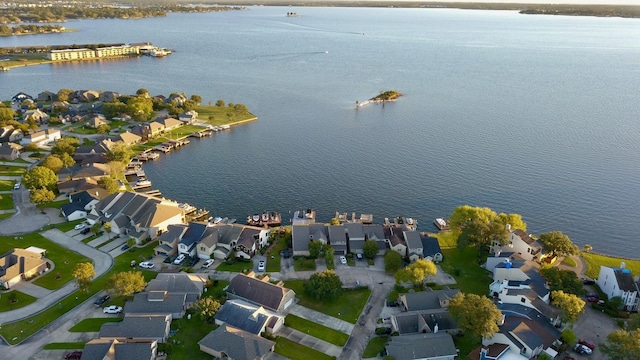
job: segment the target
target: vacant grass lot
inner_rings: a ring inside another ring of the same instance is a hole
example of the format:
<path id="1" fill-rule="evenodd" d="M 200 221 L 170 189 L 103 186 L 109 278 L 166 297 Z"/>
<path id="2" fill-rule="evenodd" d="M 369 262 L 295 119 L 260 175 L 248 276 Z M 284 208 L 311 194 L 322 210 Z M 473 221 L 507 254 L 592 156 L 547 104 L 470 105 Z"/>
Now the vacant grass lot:
<path id="1" fill-rule="evenodd" d="M 463 292 L 484 295 L 488 294 L 488 287 L 492 280 L 488 271 L 478 265 L 477 249 L 473 247 L 468 247 L 463 249 L 443 249 L 444 260 L 440 265 L 444 271 L 451 275 L 456 279 L 458 288 Z"/>
<path id="2" fill-rule="evenodd" d="M 363 354 L 363 358 L 376 358 L 384 349 L 389 339 L 388 336 L 382 336 L 378 337 L 374 337 L 370 339 L 365 349 Z"/>
<path id="3" fill-rule="evenodd" d="M 8 193 L 4 194 L 0 194 L 0 210 L 9 210 L 14 208 L 13 198 L 12 194 Z"/>
<path id="4" fill-rule="evenodd" d="M 297 296 L 300 300 L 299 305 L 321 312 L 330 316 L 338 318 L 351 323 L 355 324 L 359 316 L 362 311 L 371 292 L 368 288 L 351 289 L 346 289 L 339 298 L 332 302 L 322 302 L 314 299 L 306 295 L 303 288 L 304 280 L 290 280 L 285 282 L 285 287 L 289 288 L 295 291 Z"/>
<path id="5" fill-rule="evenodd" d="M 218 271 L 239 272 L 243 272 L 246 270 L 252 270 L 253 268 L 253 262 L 249 261 L 248 262 L 242 261 L 227 262 L 225 261 L 216 267 L 217 272 Z"/>
<path id="6" fill-rule="evenodd" d="M 68 330 L 71 332 L 98 332 L 103 324 L 110 322 L 119 322 L 123 319 L 119 317 L 112 317 L 110 318 L 88 318 L 84 319 Z"/>
<path id="7" fill-rule="evenodd" d="M 344 346 L 349 338 L 349 335 L 339 331 L 332 329 L 311 321 L 304 319 L 292 314 L 288 314 L 285 319 L 285 325 L 301 332 L 309 334 L 309 335 L 341 347 Z"/>
<path id="8" fill-rule="evenodd" d="M 430 236 L 436 237 L 440 246 L 442 249 L 451 248 L 456 248 L 457 246 L 457 241 L 459 234 L 458 232 L 446 231 L 445 232 L 441 232 L 433 234 L 430 234 Z"/>
<path id="9" fill-rule="evenodd" d="M 592 279 L 597 279 L 600 270 L 600 266 L 604 266 L 616 268 L 620 267 L 621 262 L 624 262 L 627 269 L 631 270 L 632 274 L 640 274 L 640 260 L 632 260 L 597 254 L 583 252 L 581 255 L 587 266 L 586 275 Z"/>
<path id="10" fill-rule="evenodd" d="M 24 55 L 20 55 L 12 56 L 7 61 L 3 61 L 0 67 L 12 68 L 15 67 L 25 66 L 51 62 L 51 60 L 46 59 L 43 55 L 39 54 L 29 55 Z"/>
<path id="11" fill-rule="evenodd" d="M 34 297 L 16 290 L 13 290 L 9 292 L 3 293 L 0 299 L 0 312 L 11 311 L 23 307 L 32 303 L 38 300 Z M 15 302 L 11 301 L 15 300 Z"/>
<path id="12" fill-rule="evenodd" d="M 271 258 L 267 262 L 267 272 L 280 272 L 281 266 L 281 251 L 288 247 L 287 236 L 290 240 L 291 235 L 288 233 L 284 235 L 278 234 L 274 235 L 276 240 L 276 244 L 270 251 L 267 255 Z M 277 230 L 273 230 L 273 233 L 277 232 Z"/>
<path id="13" fill-rule="evenodd" d="M 315 350 L 282 337 L 277 337 L 276 342 L 275 349 L 275 353 L 279 354 L 293 360 L 308 360 L 312 359 L 314 360 L 335 359 L 335 357 L 331 357 L 327 355 Z"/>
<path id="14" fill-rule="evenodd" d="M 249 112 L 241 112 L 227 106 L 222 107 L 212 106 L 198 106 L 195 110 L 199 113 L 198 118 L 204 120 L 209 124 L 216 126 L 257 119 L 257 117 Z"/>
<path id="15" fill-rule="evenodd" d="M 294 258 L 294 269 L 297 271 L 315 271 L 316 269 L 316 264 L 315 259 L 308 259 L 304 257 L 298 257 Z"/>

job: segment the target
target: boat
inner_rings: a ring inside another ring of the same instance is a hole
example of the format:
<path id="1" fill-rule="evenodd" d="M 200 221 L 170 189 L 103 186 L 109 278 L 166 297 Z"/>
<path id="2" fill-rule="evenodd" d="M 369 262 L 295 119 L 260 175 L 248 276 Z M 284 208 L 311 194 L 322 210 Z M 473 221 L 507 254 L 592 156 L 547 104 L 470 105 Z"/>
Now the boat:
<path id="1" fill-rule="evenodd" d="M 416 221 L 412 218 L 406 218 L 399 216 L 401 217 L 396 217 L 394 220 L 394 225 L 397 226 L 403 227 L 410 231 L 412 231 L 416 230 L 417 226 L 417 221 Z"/>
<path id="2" fill-rule="evenodd" d="M 247 217 L 247 224 L 253 226 L 269 227 L 270 226 L 281 226 L 281 217 L 279 213 L 273 211 L 269 212 L 270 211 L 265 211 L 261 214 L 254 214 Z"/>
<path id="3" fill-rule="evenodd" d="M 437 218 L 434 220 L 434 224 L 439 230 L 444 231 L 450 230 L 448 220 L 441 218 Z"/>
<path id="4" fill-rule="evenodd" d="M 212 223 L 215 224 L 217 224 L 221 222 L 222 221 L 222 217 L 218 216 L 216 216 L 216 217 L 212 219 Z"/>
<path id="5" fill-rule="evenodd" d="M 171 54 L 171 50 L 163 48 L 155 48 L 149 52 L 149 55 L 153 57 L 163 57 L 168 55 Z"/>

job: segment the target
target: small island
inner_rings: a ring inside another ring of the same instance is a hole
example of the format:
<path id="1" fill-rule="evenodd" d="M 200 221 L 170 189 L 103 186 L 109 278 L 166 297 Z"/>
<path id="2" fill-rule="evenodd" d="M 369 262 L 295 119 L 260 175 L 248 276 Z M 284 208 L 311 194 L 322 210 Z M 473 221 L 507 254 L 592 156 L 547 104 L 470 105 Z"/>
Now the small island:
<path id="1" fill-rule="evenodd" d="M 373 103 L 382 103 L 390 101 L 396 101 L 400 97 L 404 95 L 394 90 L 388 90 L 382 92 L 376 96 L 369 99 L 363 102 L 356 101 L 357 107 L 361 107 Z"/>

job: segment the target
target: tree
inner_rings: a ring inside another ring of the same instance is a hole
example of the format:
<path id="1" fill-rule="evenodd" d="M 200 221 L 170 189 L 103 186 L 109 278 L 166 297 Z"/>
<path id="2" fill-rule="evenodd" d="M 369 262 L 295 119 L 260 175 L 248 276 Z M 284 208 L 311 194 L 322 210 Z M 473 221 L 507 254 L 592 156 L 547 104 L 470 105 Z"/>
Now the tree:
<path id="1" fill-rule="evenodd" d="M 394 273 L 400 269 L 403 263 L 403 259 L 401 255 L 397 252 L 392 250 L 387 250 L 384 257 L 385 269 L 386 273 Z"/>
<path id="2" fill-rule="evenodd" d="M 377 241 L 367 240 L 364 242 L 363 249 L 363 255 L 368 259 L 374 259 L 378 252 L 379 251 Z"/>
<path id="3" fill-rule="evenodd" d="M 91 281 L 96 274 L 93 264 L 89 262 L 76 263 L 76 265 L 72 271 L 72 276 L 76 279 L 79 289 L 84 290 L 82 291 L 88 290 Z"/>
<path id="4" fill-rule="evenodd" d="M 120 186 L 117 180 L 108 176 L 104 176 L 98 180 L 98 185 L 104 188 L 105 190 L 111 194 L 115 193 L 119 190 Z"/>
<path id="5" fill-rule="evenodd" d="M 478 337 L 489 338 L 493 336 L 499 329 L 498 324 L 502 319 L 502 313 L 496 306 L 490 298 L 474 294 L 467 294 L 459 292 L 450 300 L 449 307 L 449 311 L 453 317 L 457 320 L 460 328 L 474 336 Z"/>
<path id="6" fill-rule="evenodd" d="M 36 152 L 40 150 L 40 149 L 36 143 L 29 143 L 25 145 L 23 149 L 24 152 Z"/>
<path id="7" fill-rule="evenodd" d="M 34 168 L 29 170 L 25 174 L 23 178 L 23 182 L 28 189 L 32 190 L 39 189 L 43 188 L 55 191 L 58 179 L 55 173 L 50 169 L 46 167 L 42 166 L 38 166 Z"/>
<path id="8" fill-rule="evenodd" d="M 202 98 L 201 96 L 196 94 L 192 94 L 190 98 L 190 100 L 197 104 L 198 105 L 202 102 Z"/>
<path id="9" fill-rule="evenodd" d="M 224 107 L 225 105 L 225 101 L 223 99 L 219 99 L 217 100 L 215 105 L 218 107 Z"/>
<path id="10" fill-rule="evenodd" d="M 481 222 L 488 223 L 494 220 L 497 216 L 497 214 L 489 208 L 474 207 L 467 205 L 462 205 L 464 206 L 459 206 L 454 209 L 451 216 L 449 218 L 449 222 L 451 229 L 455 230 L 464 227 L 465 225 L 473 220 L 480 220 Z"/>
<path id="11" fill-rule="evenodd" d="M 65 137 L 56 141 L 51 150 L 52 154 L 61 156 L 65 153 L 72 155 L 74 154 L 76 149 L 80 144 L 78 139 L 73 137 Z"/>
<path id="12" fill-rule="evenodd" d="M 331 226 L 336 226 L 340 225 L 340 222 L 338 218 L 331 218 L 330 223 Z"/>
<path id="13" fill-rule="evenodd" d="M 342 287 L 342 283 L 340 279 L 333 270 L 325 270 L 319 273 L 315 273 L 303 284 L 304 292 L 311 297 L 317 300 L 324 301 L 332 301 L 338 298 L 341 294 L 343 290 Z"/>
<path id="14" fill-rule="evenodd" d="M 572 344 L 576 343 L 577 339 L 577 336 L 574 331 L 569 328 L 565 328 L 562 332 L 561 334 L 561 338 L 563 342 L 563 343 L 571 345 Z"/>
<path id="15" fill-rule="evenodd" d="M 108 125 L 106 124 L 102 124 L 97 127 L 96 132 L 99 134 L 107 134 L 111 129 L 112 128 Z"/>
<path id="16" fill-rule="evenodd" d="M 551 292 L 552 305 L 558 307 L 562 312 L 562 317 L 563 321 L 568 322 L 574 323 L 584 311 L 585 302 L 574 294 L 565 293 L 564 291 L 560 290 L 556 290 Z"/>
<path id="17" fill-rule="evenodd" d="M 639 329 L 640 329 L 640 314 L 636 313 L 632 313 L 629 317 L 629 320 L 627 321 L 626 328 L 627 331 L 633 331 Z"/>
<path id="18" fill-rule="evenodd" d="M 143 290 L 147 284 L 141 272 L 139 271 L 128 271 L 124 272 L 120 272 L 112 275 L 107 282 L 105 289 L 110 292 L 115 296 L 127 296 Z"/>
<path id="19" fill-rule="evenodd" d="M 54 192 L 48 189 L 44 188 L 39 188 L 41 189 L 35 189 L 30 191 L 30 201 L 34 203 L 42 203 L 52 201 L 56 198 Z"/>
<path id="20" fill-rule="evenodd" d="M 46 157 L 43 161 L 41 165 L 50 169 L 56 174 L 60 172 L 64 165 L 62 160 L 58 156 L 52 155 Z"/>
<path id="21" fill-rule="evenodd" d="M 203 297 L 194 303 L 194 308 L 198 311 L 200 315 L 208 319 L 214 317 L 221 305 L 217 300 L 210 296 L 206 296 L 208 297 Z"/>
<path id="22" fill-rule="evenodd" d="M 335 258 L 334 249 L 328 244 L 324 244 L 323 248 L 323 252 L 325 261 L 327 268 L 328 269 L 334 269 L 335 267 Z"/>
<path id="23" fill-rule="evenodd" d="M 75 161 L 71 155 L 67 153 L 65 153 L 58 157 L 61 159 L 61 160 L 63 164 L 63 167 L 70 167 L 74 165 L 75 165 L 76 162 Z"/>
<path id="24" fill-rule="evenodd" d="M 424 280 L 429 276 L 436 275 L 437 269 L 435 265 L 432 261 L 423 259 L 419 259 L 403 269 L 400 270 L 395 273 L 395 278 L 397 282 L 411 282 L 414 286 L 418 286 L 423 284 Z"/>
<path id="25" fill-rule="evenodd" d="M 5 123 L 14 119 L 15 114 L 16 115 L 14 110 L 10 108 L 7 108 L 4 107 L 0 108 L 0 123 Z"/>
<path id="26" fill-rule="evenodd" d="M 507 224 L 510 225 L 511 229 L 519 229 L 525 232 L 527 228 L 527 224 L 522 220 L 522 216 L 519 214 L 513 214 L 499 213 L 494 221 L 501 223 L 506 227 Z"/>
<path id="27" fill-rule="evenodd" d="M 149 94 L 150 94 L 148 90 L 144 88 L 141 88 L 136 91 L 136 95 L 141 96 L 149 96 Z"/>
<path id="28" fill-rule="evenodd" d="M 93 234 L 97 234 L 100 231 L 101 227 L 100 223 L 96 222 L 91 226 L 90 230 Z"/>
<path id="29" fill-rule="evenodd" d="M 554 255 L 566 256 L 571 255 L 575 255 L 578 251 L 578 247 L 572 243 L 568 236 L 559 231 L 551 231 L 553 232 L 545 233 L 540 235 L 539 240 L 545 250 L 550 252 Z"/>
<path id="30" fill-rule="evenodd" d="M 139 121 L 146 121 L 152 116 L 153 112 L 153 103 L 151 99 L 147 97 L 138 96 L 132 98 L 127 101 L 127 112 L 131 115 L 134 120 Z"/>
<path id="31" fill-rule="evenodd" d="M 112 228 L 111 223 L 112 222 L 105 222 L 102 226 L 104 230 L 107 234 L 108 236 L 109 241 L 110 239 L 110 233 Z"/>
<path id="32" fill-rule="evenodd" d="M 548 266 L 542 266 L 539 272 L 545 279 L 551 290 L 561 290 L 567 293 L 576 294 L 574 295 L 582 296 L 585 292 L 582 282 L 577 276 L 575 272 L 570 270 L 564 270 Z"/>
<path id="33" fill-rule="evenodd" d="M 119 142 L 114 144 L 111 148 L 105 155 L 109 161 L 115 161 L 126 164 L 130 161 L 132 153 L 130 146 Z"/>
<path id="34" fill-rule="evenodd" d="M 590 245 L 589 244 L 585 244 L 583 247 L 583 251 L 588 253 L 592 251 L 593 249 L 594 248 Z"/>
<path id="35" fill-rule="evenodd" d="M 601 344 L 600 347 L 601 352 L 607 356 L 611 360 L 636 360 L 640 351 L 640 328 L 632 331 L 626 331 L 621 329 L 610 333 L 607 337 L 608 343 Z"/>
<path id="36" fill-rule="evenodd" d="M 504 225 L 498 222 L 485 222 L 478 219 L 474 219 L 464 225 L 458 240 L 458 247 L 463 248 L 470 245 L 477 247 L 479 257 L 481 254 L 483 249 L 484 249 L 491 245 L 494 241 L 501 245 L 506 245 L 508 242 L 508 238 L 509 234 Z"/>
<path id="37" fill-rule="evenodd" d="M 58 98 L 58 100 L 62 102 L 67 101 L 69 101 L 69 95 L 75 91 L 71 89 L 60 89 L 57 94 Z"/>
<path id="38" fill-rule="evenodd" d="M 309 253 L 309 257 L 313 259 L 315 259 L 319 257 L 321 253 L 322 249 L 322 243 L 319 241 L 310 241 L 308 247 Z"/>

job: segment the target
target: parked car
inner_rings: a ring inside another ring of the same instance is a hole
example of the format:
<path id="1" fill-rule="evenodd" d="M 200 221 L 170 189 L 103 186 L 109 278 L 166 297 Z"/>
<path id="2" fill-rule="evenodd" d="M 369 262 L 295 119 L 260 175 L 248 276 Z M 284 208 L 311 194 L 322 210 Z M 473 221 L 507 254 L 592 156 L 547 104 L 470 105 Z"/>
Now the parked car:
<path id="1" fill-rule="evenodd" d="M 110 297 L 109 295 L 105 295 L 98 298 L 94 301 L 94 304 L 99 307 L 100 306 L 101 306 L 105 303 L 110 299 Z"/>
<path id="2" fill-rule="evenodd" d="M 260 272 L 264 272 L 266 268 L 266 262 L 264 260 L 260 260 L 258 266 L 258 271 Z"/>
<path id="3" fill-rule="evenodd" d="M 181 265 L 186 259 L 186 255 L 184 254 L 179 254 L 177 258 L 173 261 L 173 264 L 177 265 Z"/>
<path id="4" fill-rule="evenodd" d="M 122 312 L 123 308 L 118 306 L 112 305 L 113 306 L 106 307 L 103 309 L 103 313 L 108 314 L 118 314 Z"/>
<path id="5" fill-rule="evenodd" d="M 574 357 L 572 357 L 568 355 L 565 355 L 564 360 L 578 360 Z"/>
<path id="6" fill-rule="evenodd" d="M 588 302 L 599 302 L 600 298 L 599 297 L 597 294 L 587 294 L 586 297 Z"/>
<path id="7" fill-rule="evenodd" d="M 340 256 L 340 263 L 345 265 L 347 264 L 347 260 L 345 256 Z"/>
<path id="8" fill-rule="evenodd" d="M 21 185 L 20 183 L 16 183 L 13 188 L 15 190 L 19 190 L 21 186 Z"/>
<path id="9" fill-rule="evenodd" d="M 80 230 L 86 227 L 86 224 L 84 223 L 80 223 L 76 225 L 75 225 L 74 229 L 76 230 Z"/>
<path id="10" fill-rule="evenodd" d="M 64 359 L 81 359 L 82 355 L 82 351 L 71 351 L 73 352 L 66 353 L 64 357 Z"/>
<path id="11" fill-rule="evenodd" d="M 141 262 L 138 266 L 141 268 L 146 269 L 153 269 L 155 265 L 153 263 L 146 261 L 145 262 Z"/>
<path id="12" fill-rule="evenodd" d="M 83 231 L 79 232 L 83 235 L 84 235 L 88 234 L 91 230 L 91 229 L 87 227 L 81 230 Z"/>
<path id="13" fill-rule="evenodd" d="M 209 268 L 214 262 L 214 260 L 213 259 L 209 259 L 207 260 L 203 263 L 202 268 Z"/>
<path id="14" fill-rule="evenodd" d="M 595 343 L 592 342 L 584 339 L 581 339 L 577 342 L 580 344 L 586 346 L 592 350 L 594 350 L 596 346 Z"/>
<path id="15" fill-rule="evenodd" d="M 584 345 L 578 344 L 577 343 L 574 347 L 574 351 L 579 354 L 583 354 L 588 355 L 592 354 L 592 350 L 588 347 Z"/>
<path id="16" fill-rule="evenodd" d="M 284 258 L 287 259 L 291 257 L 291 255 L 289 249 L 283 249 L 281 253 Z"/>
<path id="17" fill-rule="evenodd" d="M 131 247 L 127 244 L 124 244 L 121 248 L 122 251 L 125 251 L 129 249 Z"/>
<path id="18" fill-rule="evenodd" d="M 595 281 L 591 279 L 584 279 L 583 282 L 584 285 L 594 285 L 595 283 Z"/>
<path id="19" fill-rule="evenodd" d="M 190 258 L 189 262 L 189 266 L 192 267 L 196 265 L 200 260 L 200 258 L 196 257 L 194 258 Z"/>
<path id="20" fill-rule="evenodd" d="M 363 260 L 363 258 L 364 258 L 362 253 L 358 253 L 357 252 L 356 257 L 358 260 Z"/>

